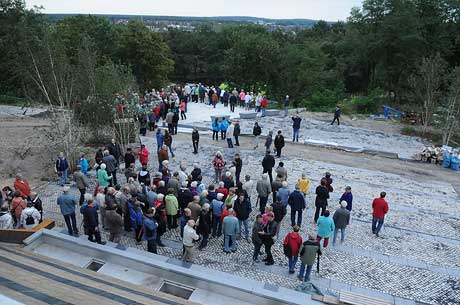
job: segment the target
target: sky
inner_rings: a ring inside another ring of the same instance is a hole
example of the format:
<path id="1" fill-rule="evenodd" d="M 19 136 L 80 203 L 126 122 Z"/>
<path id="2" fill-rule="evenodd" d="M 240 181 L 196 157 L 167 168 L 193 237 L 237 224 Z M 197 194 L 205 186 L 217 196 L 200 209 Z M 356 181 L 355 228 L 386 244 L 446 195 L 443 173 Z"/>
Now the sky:
<path id="1" fill-rule="evenodd" d="M 94 14 L 114 14 L 147 15 L 192 16 L 248 16 L 280 19 L 301 18 L 319 20 L 336 21 L 340 20 L 345 21 L 353 7 L 360 6 L 362 0 L 130 0 L 26 0 L 27 7 L 40 6 L 44 7 L 43 13 L 71 13 Z"/>

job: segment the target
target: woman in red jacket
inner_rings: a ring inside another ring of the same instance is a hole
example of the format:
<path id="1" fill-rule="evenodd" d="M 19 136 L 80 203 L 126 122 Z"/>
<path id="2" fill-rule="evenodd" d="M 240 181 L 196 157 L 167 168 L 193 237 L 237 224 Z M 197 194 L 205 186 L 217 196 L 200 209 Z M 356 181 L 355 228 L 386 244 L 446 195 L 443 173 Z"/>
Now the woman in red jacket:
<path id="1" fill-rule="evenodd" d="M 149 156 L 149 152 L 145 146 L 145 145 L 142 144 L 140 149 L 138 151 L 139 160 L 142 165 L 147 165 L 148 163 Z"/>
<path id="2" fill-rule="evenodd" d="M 302 245 L 302 239 L 300 235 L 298 233 L 300 229 L 296 224 L 293 228 L 293 232 L 288 233 L 285 238 L 283 243 L 283 247 L 285 255 L 288 257 L 289 263 L 288 265 L 289 269 L 289 273 L 293 274 L 294 272 L 295 274 L 295 268 L 298 258 L 299 251 Z"/>

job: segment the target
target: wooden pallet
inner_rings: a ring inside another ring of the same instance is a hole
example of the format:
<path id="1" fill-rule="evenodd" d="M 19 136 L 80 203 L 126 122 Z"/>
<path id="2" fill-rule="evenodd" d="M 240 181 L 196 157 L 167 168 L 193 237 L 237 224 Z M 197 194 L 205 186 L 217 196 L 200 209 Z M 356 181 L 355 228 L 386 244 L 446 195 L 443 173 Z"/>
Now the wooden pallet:
<path id="1" fill-rule="evenodd" d="M 384 300 L 360 294 L 350 292 L 346 291 L 340 291 L 339 297 L 339 301 L 341 304 L 356 305 L 391 305 L 390 303 Z"/>

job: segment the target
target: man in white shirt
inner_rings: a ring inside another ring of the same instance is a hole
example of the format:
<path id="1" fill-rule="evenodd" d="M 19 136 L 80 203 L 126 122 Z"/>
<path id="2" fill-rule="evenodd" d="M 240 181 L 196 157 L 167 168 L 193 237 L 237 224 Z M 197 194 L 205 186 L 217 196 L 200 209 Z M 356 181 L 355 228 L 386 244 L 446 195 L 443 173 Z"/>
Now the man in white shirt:
<path id="1" fill-rule="evenodd" d="M 229 121 L 229 125 L 226 131 L 226 139 L 228 146 L 228 148 L 233 148 L 233 144 L 232 141 L 234 130 L 234 126 L 231 121 Z"/>
<path id="2" fill-rule="evenodd" d="M 191 219 L 187 223 L 187 224 L 184 229 L 183 240 L 184 252 L 182 258 L 182 260 L 190 263 L 194 263 L 193 262 L 195 258 L 195 252 L 193 244 L 193 241 L 199 240 L 199 236 L 196 232 L 194 228 L 195 224 L 195 221 Z"/>
<path id="3" fill-rule="evenodd" d="M 248 92 L 245 96 L 245 110 L 248 111 L 250 110 L 250 103 L 252 99 L 252 97 L 250 93 Z"/>

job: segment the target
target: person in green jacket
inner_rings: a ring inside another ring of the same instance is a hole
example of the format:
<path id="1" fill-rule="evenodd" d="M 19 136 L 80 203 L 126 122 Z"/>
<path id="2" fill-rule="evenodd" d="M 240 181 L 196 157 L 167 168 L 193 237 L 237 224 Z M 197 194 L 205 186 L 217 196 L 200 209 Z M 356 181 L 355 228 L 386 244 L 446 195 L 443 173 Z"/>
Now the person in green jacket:
<path id="1" fill-rule="evenodd" d="M 330 216 L 330 212 L 326 209 L 323 216 L 320 216 L 317 222 L 318 232 L 316 241 L 319 242 L 323 239 L 324 239 L 323 246 L 325 248 L 327 247 L 329 239 L 334 231 L 335 229 L 335 225 L 333 219 L 328 216 Z"/>
<path id="2" fill-rule="evenodd" d="M 98 186 L 101 187 L 105 188 L 108 187 L 109 183 L 109 182 L 112 178 L 112 176 L 108 176 L 106 169 L 106 166 L 103 162 L 100 166 L 100 168 L 97 172 L 97 174 Z"/>
<path id="3" fill-rule="evenodd" d="M 173 229 L 177 228 L 177 217 L 179 206 L 177 198 L 174 195 L 174 190 L 169 188 L 167 196 L 165 197 L 165 201 L 167 220 L 168 229 Z"/>
<path id="4" fill-rule="evenodd" d="M 310 282 L 310 277 L 313 266 L 315 263 L 317 256 L 321 255 L 321 248 L 319 242 L 315 240 L 314 235 L 308 234 L 308 240 L 304 242 L 302 248 L 300 252 L 300 256 L 301 264 L 298 279 L 306 282 Z"/>

